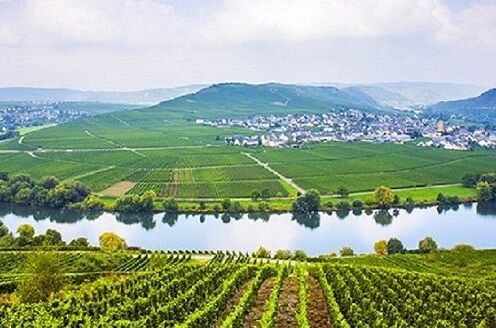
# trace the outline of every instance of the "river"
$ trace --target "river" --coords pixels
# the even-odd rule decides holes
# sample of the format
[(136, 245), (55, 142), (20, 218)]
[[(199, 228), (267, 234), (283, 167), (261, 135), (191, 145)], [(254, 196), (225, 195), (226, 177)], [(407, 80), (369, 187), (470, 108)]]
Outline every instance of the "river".
[(280, 249), (303, 250), (310, 255), (315, 255), (336, 252), (344, 246), (350, 246), (358, 253), (373, 253), (373, 244), (378, 240), (393, 237), (399, 238), (407, 248), (416, 248), (419, 240), (426, 236), (434, 237), (440, 247), (451, 247), (460, 243), (467, 243), (479, 248), (496, 248), (496, 204), (487, 204), (479, 203), (443, 208), (416, 208), (411, 211), (401, 210), (337, 213), (320, 213), (309, 216), (302, 215), (296, 216), (290, 213), (278, 214), (242, 214), (238, 215), (218, 214), (193, 215), (181, 214), (120, 214), (101, 212), (86, 212), (70, 210), (59, 211), (3, 204), (0, 205), (0, 219), (11, 231), (15, 231), (20, 223), (27, 223), (33, 225), (38, 233), (43, 233), (48, 229), (55, 229), (61, 233), (65, 242), (77, 237), (86, 237), (92, 244), (97, 245), (99, 236), (102, 232), (109, 231), (115, 232), (125, 238), (129, 245), (150, 249), (231, 250), (250, 252), (261, 246), (274, 250)]

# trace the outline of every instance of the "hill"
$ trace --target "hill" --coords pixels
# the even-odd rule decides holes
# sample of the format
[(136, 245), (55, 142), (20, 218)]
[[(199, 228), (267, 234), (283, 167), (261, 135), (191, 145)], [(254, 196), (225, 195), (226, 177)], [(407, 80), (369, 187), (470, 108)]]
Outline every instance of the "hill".
[(390, 83), (353, 84), (325, 83), (321, 85), (330, 85), (340, 88), (344, 91), (349, 90), (359, 90), (374, 99), (378, 104), (395, 108), (404, 109), (430, 105), (443, 101), (447, 101), (473, 97), (483, 92), (486, 88), (481, 86), (461, 84), (447, 83), (417, 82), (394, 82)]
[(382, 106), (365, 93), (351, 90), (343, 91), (334, 87), (320, 86), (304, 86), (273, 83), (255, 85), (242, 83), (221, 83), (205, 88), (193, 94), (182, 96), (172, 100), (163, 102), (152, 108), (166, 110), (197, 118), (246, 116), (256, 114), (285, 114), (299, 112), (317, 113), (340, 109), (354, 108), (371, 111), (391, 110)]
[(453, 115), (462, 116), (467, 119), (470, 120), (482, 122), (496, 123), (496, 87), (483, 93), (477, 97), (454, 101), (442, 102), (429, 107), (426, 112), (432, 114)]
[(152, 89), (136, 91), (125, 91), (121, 92), (103, 91), (87, 91), (70, 89), (56, 88), (30, 88), (18, 87), (0, 88), (0, 101), (47, 101), (52, 102), (56, 101), (67, 102), (95, 102), (127, 104), (153, 105), (165, 100), (171, 99), (182, 95), (197, 91), (206, 86), (202, 85), (190, 85), (181, 87)]

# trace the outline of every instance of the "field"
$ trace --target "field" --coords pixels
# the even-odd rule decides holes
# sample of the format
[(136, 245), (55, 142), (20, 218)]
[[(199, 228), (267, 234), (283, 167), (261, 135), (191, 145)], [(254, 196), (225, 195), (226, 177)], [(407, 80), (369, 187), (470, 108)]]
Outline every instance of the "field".
[[(381, 258), (370, 256), (333, 259), (315, 262), (257, 259), (245, 255), (230, 253), (188, 252), (189, 256), (163, 253), (124, 256), (119, 264), (114, 265), (110, 275), (101, 274), (99, 279), (95, 273), (92, 281), (75, 280), (49, 301), (31, 304), (10, 303), (5, 296), (0, 312), (0, 324), (6, 327), (34, 326), (39, 327), (71, 327), (75, 326), (96, 327), (108, 326), (131, 327), (286, 327), (464, 327), (485, 328), (494, 327), (496, 316), (494, 310), (496, 299), (494, 250), (459, 253), (445, 251), (431, 254), (386, 256)], [(487, 266), (487, 271), (479, 270), (468, 276), (458, 268), (462, 259), (469, 268)], [(23, 265), (19, 254), (5, 255), (17, 260), (10, 265), (15, 270)], [(1, 289), (4, 296), (15, 292), (15, 282), (13, 287)], [(64, 255), (64, 262), (68, 262), (75, 255)]]
[[(110, 113), (30, 132), (19, 139), (0, 144), (0, 162), (2, 170), (13, 174), (28, 173), (37, 178), (53, 175), (62, 180), (80, 180), (90, 186), (93, 192), (108, 195), (105, 190), (117, 184), (113, 196), (128, 194), (141, 194), (147, 190), (154, 190), (158, 196), (191, 199), (249, 198), (254, 190), (261, 191), (266, 188), (272, 197), (294, 197), (299, 190), (317, 189), (322, 195), (332, 195), (342, 185), (352, 193), (370, 192), (380, 185), (386, 185), (406, 193), (408, 188), (458, 184), (465, 173), (483, 173), (496, 171), (496, 151), (480, 150), (468, 152), (423, 148), (412, 145), (341, 143), (309, 144), (300, 149), (287, 149), (228, 147), (223, 144), (223, 137), (238, 134), (254, 134), (251, 130), (216, 128), (198, 125), (186, 116), (182, 118), (174, 110), (168, 111), (158, 108), (151, 108)], [(460, 196), (469, 192), (456, 188), (452, 190)], [(116, 188), (123, 184), (136, 186), (129, 188)]]

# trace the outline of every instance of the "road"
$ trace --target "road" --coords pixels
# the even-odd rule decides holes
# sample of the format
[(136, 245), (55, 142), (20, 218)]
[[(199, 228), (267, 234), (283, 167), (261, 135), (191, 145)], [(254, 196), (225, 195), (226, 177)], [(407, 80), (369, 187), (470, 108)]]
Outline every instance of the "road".
[(261, 166), (281, 179), (290, 185), (295, 189), (302, 194), (306, 192), (303, 188), (298, 185), (291, 179), (283, 175), (268, 165), (270, 164), (261, 161), (257, 158), (250, 154), (244, 152), (243, 154), (251, 159)]

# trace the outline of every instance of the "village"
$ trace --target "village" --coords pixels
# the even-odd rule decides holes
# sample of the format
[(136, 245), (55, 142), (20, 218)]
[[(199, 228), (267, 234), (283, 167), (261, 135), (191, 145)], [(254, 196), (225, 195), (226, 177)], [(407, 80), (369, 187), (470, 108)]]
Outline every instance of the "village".
[(58, 102), (17, 102), (15, 103), (5, 103), (0, 106), (0, 129), (5, 131), (12, 130), (22, 127), (40, 125), (51, 123), (61, 123), (83, 117), (89, 117), (88, 113), (79, 110), (71, 109), (58, 109)]
[(224, 118), (212, 120), (197, 119), (195, 123), (204, 125), (222, 128), (229, 127), (241, 127), (257, 132), (253, 135), (235, 135), (224, 138), (226, 145), (252, 147), (256, 146), (279, 147), (291, 147), (296, 148), (306, 143), (332, 141), (355, 142), (396, 143), (414, 142), (419, 146), (458, 150), (468, 150), (476, 146), (487, 148), (496, 148), (496, 131), (482, 127), (457, 125), (434, 118), (425, 117), (419, 114), (376, 114), (353, 109), (344, 111), (332, 112), (321, 114), (305, 114), (278, 116), (257, 116), (247, 119), (228, 119)]

